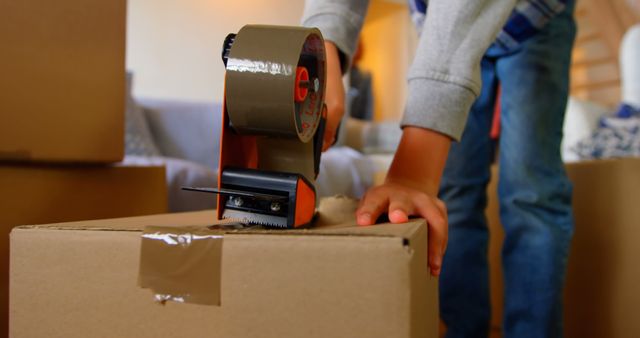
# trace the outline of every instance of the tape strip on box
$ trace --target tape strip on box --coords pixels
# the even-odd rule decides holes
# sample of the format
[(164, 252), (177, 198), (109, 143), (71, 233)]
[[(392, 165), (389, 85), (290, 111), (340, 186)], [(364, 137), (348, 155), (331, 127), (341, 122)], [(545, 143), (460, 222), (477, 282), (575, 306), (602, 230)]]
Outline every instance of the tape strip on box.
[(221, 302), (221, 265), (223, 238), (222, 234), (205, 227), (184, 227), (150, 226), (145, 228), (142, 236), (138, 282), (139, 287), (150, 289), (153, 293), (156, 300), (164, 304), (168, 300), (177, 302), (219, 306)]

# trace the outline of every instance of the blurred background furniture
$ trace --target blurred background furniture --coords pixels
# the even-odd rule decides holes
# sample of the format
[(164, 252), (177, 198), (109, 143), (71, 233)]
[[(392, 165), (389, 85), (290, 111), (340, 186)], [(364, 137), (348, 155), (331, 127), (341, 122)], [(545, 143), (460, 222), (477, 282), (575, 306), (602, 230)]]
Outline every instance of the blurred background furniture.
[[(168, 210), (172, 212), (199, 210), (215, 208), (215, 195), (180, 190), (184, 186), (215, 187), (217, 183), (220, 120), (222, 109), (221, 104), (194, 101), (150, 99), (131, 99), (128, 109), (127, 124), (127, 154), (123, 163), (142, 165), (165, 165), (168, 200)], [(342, 195), (358, 198), (372, 185), (374, 171), (372, 161), (360, 152), (345, 146), (338, 146), (322, 154), (320, 174), (316, 182), (319, 197)]]

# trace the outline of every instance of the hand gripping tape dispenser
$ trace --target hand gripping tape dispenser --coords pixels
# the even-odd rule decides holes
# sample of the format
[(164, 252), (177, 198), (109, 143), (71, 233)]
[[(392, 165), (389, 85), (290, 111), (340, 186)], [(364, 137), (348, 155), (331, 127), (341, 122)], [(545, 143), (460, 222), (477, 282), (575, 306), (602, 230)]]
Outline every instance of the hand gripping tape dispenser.
[(310, 224), (315, 214), (316, 204), (315, 179), (318, 173), (326, 116), (324, 97), (326, 72), (324, 43), (320, 30), (313, 28), (254, 25), (246, 25), (236, 34), (229, 34), (224, 42), (222, 56), (226, 68), (220, 149), (218, 188), (183, 188), (189, 190), (217, 193), (217, 219), (235, 219), (243, 223), (282, 228), (298, 228)]

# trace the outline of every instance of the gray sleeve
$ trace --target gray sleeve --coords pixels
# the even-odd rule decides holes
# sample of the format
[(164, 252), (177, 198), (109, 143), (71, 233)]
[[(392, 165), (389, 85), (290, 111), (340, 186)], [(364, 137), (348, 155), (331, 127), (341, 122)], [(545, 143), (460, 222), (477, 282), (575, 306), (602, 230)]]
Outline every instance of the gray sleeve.
[(368, 8), (369, 0), (306, 0), (302, 22), (303, 26), (319, 28), (323, 35), (324, 39), (332, 41), (344, 55), (341, 58), (343, 70), (348, 69), (348, 65), (354, 52), (360, 31)]
[(401, 126), (415, 126), (434, 130), (459, 140), (462, 134), (470, 107), (479, 94), (481, 86), (480, 71), (480, 62), (483, 55), (495, 38), (515, 6), (516, 0), (430, 0), (427, 16), (418, 45), (414, 61), (409, 71), (408, 82), (408, 97)]

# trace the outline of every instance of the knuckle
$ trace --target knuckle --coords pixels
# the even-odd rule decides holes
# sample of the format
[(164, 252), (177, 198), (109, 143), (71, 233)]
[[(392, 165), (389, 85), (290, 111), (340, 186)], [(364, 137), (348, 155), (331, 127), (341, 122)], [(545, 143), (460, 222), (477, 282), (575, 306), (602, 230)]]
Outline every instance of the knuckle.
[(397, 192), (390, 196), (392, 202), (400, 204), (408, 204), (410, 203), (410, 199), (408, 195), (404, 192), (400, 191), (401, 192)]
[(441, 227), (445, 227), (446, 225), (446, 221), (444, 217), (442, 215), (438, 214), (436, 215), (435, 215), (431, 221), (433, 222), (435, 226)]
[(382, 204), (380, 199), (377, 197), (369, 193), (368, 192), (362, 200), (361, 204), (358, 209), (358, 213), (365, 213), (365, 212), (369, 213), (374, 212), (382, 208)]
[(385, 186), (381, 185), (377, 186), (376, 186), (370, 189), (368, 194), (370, 194), (373, 196), (377, 196), (386, 194), (385, 193)]
[(426, 206), (424, 205), (429, 205), (431, 201), (428, 195), (427, 195), (423, 193), (419, 193), (415, 195), (414, 198), (415, 203), (421, 205)]
[(435, 200), (436, 205), (442, 212), (446, 214), (447, 212), (447, 207), (445, 202), (437, 198)]
[(435, 217), (434, 221), (433, 219), (432, 222), (433, 226), (437, 229), (439, 233), (443, 234), (446, 230), (446, 225), (447, 227), (446, 221), (441, 217)]

